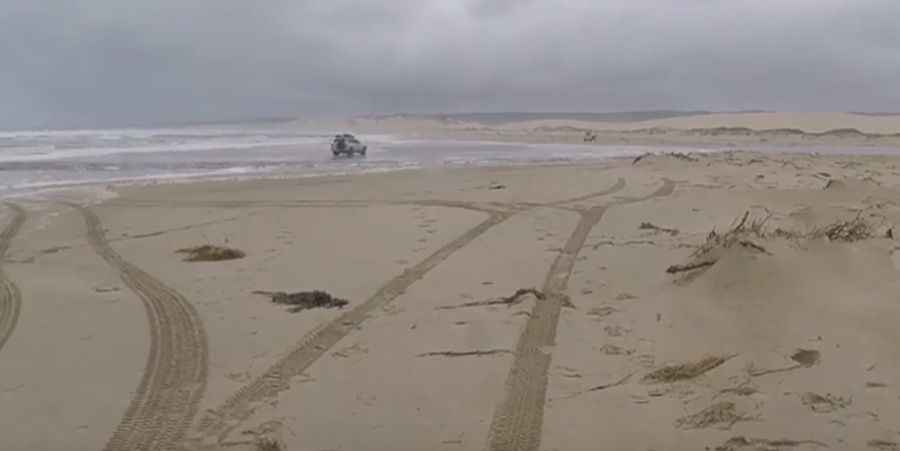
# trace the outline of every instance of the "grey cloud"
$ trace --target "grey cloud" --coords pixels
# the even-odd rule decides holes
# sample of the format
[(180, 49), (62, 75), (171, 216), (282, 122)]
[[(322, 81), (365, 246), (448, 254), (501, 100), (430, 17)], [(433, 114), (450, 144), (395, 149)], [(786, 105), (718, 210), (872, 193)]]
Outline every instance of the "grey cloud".
[(656, 108), (675, 109), (900, 110), (900, 26), (900, 3), (893, 0), (607, 0), (461, 0), (323, 1), (164, 0), (125, 2), (114, 0), (0, 0), (0, 128), (39, 126), (95, 126), (281, 115), (336, 114), (400, 111), (606, 111)]

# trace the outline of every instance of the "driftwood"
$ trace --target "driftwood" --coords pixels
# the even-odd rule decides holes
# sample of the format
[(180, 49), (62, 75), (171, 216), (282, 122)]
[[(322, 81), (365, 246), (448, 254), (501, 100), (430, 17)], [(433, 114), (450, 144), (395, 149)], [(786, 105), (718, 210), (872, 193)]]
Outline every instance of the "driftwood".
[(485, 356), (501, 354), (512, 354), (513, 352), (509, 350), (496, 349), (494, 350), (486, 350), (464, 351), (452, 351), (430, 352), (419, 354), (418, 357), (433, 357), (437, 356), (444, 357), (455, 357), (478, 356)]
[(714, 265), (718, 260), (710, 260), (708, 261), (704, 261), (682, 265), (672, 265), (667, 268), (666, 273), (673, 274), (690, 271)]
[(600, 385), (590, 388), (584, 392), (588, 392), (599, 391), (618, 386), (622, 385), (630, 379), (634, 373), (630, 373), (619, 380), (615, 382), (607, 384)]
[(519, 289), (512, 295), (507, 297), (503, 297), (499, 299), (493, 299), (485, 301), (479, 301), (469, 302), (457, 305), (441, 306), (437, 307), (438, 310), (447, 310), (463, 308), (498, 305), (512, 306), (522, 302), (523, 297), (530, 294), (539, 300), (545, 300), (546, 296), (544, 293), (534, 288), (529, 288), (525, 289)]
[(672, 228), (661, 227), (649, 222), (642, 222), (639, 227), (639, 229), (644, 230), (650, 230), (667, 233), (673, 236), (680, 234), (679, 230)]

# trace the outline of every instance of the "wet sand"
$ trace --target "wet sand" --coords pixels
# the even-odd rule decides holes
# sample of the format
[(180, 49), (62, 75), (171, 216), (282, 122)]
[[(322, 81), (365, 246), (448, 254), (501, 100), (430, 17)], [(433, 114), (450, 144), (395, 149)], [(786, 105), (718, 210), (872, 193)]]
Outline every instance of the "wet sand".
[[(0, 351), (0, 434), (4, 450), (156, 449), (252, 449), (263, 436), (281, 442), (286, 450), (363, 450), (822, 449), (893, 449), (898, 446), (900, 335), (894, 324), (900, 310), (893, 224), (900, 224), (900, 157), (733, 153), (656, 156), (574, 166), (426, 170), (368, 175), (116, 188), (100, 203), (19, 200), (0, 209), (0, 250), (9, 242), (0, 270), (5, 286), (0, 304), (22, 306)], [(324, 290), (350, 302), (346, 307), (292, 312), (253, 291)], [(176, 249), (211, 243), (243, 250), (245, 258), (216, 262), (186, 262)], [(868, 228), (860, 236), (823, 238), (830, 224), (858, 219)], [(737, 226), (748, 211), (748, 222), (767, 220), (756, 230)], [(702, 248), (714, 229), (725, 243)], [(697, 270), (666, 271), (700, 262)], [(534, 287), (540, 296), (514, 292)]]

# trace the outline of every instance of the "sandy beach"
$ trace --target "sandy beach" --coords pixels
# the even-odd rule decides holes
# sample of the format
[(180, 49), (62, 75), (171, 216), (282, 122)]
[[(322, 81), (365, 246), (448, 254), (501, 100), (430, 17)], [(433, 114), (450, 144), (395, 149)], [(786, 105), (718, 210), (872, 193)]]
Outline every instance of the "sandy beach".
[(0, 340), (0, 451), (900, 451), (900, 52), (900, 1), (558, 1), (494, 0), (340, 1), (91, 1), (59, 3), (9, 0), (0, 13)]
[[(0, 335), (0, 438), (9, 450), (185, 449), (252, 449), (271, 439), (287, 450), (479, 450), (706, 449), (731, 450), (898, 449), (900, 334), (896, 327), (899, 259), (893, 226), (900, 223), (900, 157), (721, 152), (657, 155), (577, 165), (419, 170), (365, 175), (108, 188), (108, 200), (86, 204), (73, 194), (59, 202), (16, 199), (0, 208)], [(291, 310), (259, 292), (296, 292), (322, 290), (349, 302), (344, 307)], [(243, 259), (192, 263), (176, 250), (206, 244), (240, 250)]]

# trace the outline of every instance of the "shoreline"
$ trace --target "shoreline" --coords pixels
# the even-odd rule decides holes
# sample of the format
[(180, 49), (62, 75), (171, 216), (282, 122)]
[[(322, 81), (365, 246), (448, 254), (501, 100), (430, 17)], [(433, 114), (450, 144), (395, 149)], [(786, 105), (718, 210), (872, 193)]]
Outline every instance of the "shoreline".
[(409, 171), (433, 171), (475, 168), (560, 167), (605, 164), (612, 164), (633, 159), (641, 155), (661, 155), (674, 153), (695, 154), (721, 153), (742, 155), (819, 155), (853, 157), (859, 156), (878, 157), (900, 156), (900, 147), (884, 146), (853, 147), (828, 145), (813, 148), (794, 144), (767, 144), (758, 148), (725, 147), (710, 143), (692, 145), (666, 141), (656, 144), (629, 144), (542, 142), (521, 140), (499, 141), (486, 141), (480, 137), (473, 136), (469, 137), (456, 135), (443, 138), (430, 135), (422, 138), (407, 136), (402, 139), (409, 141), (418, 139), (446, 144), (458, 143), (491, 145), (502, 144), (576, 145), (591, 148), (598, 146), (632, 151), (633, 155), (593, 156), (580, 159), (561, 157), (557, 160), (550, 158), (543, 161), (490, 161), (467, 163), (445, 163), (441, 165), (384, 167), (349, 170), (316, 171), (312, 170), (282, 170), (262, 171), (244, 174), (155, 175), (105, 180), (93, 180), (81, 182), (47, 182), (41, 186), (22, 188), (0, 193), (0, 199), (39, 199), (45, 196), (70, 198), (67, 193), (78, 191), (113, 191), (124, 188), (191, 184), (211, 182), (244, 182), (258, 180), (288, 180), (327, 177), (343, 177)]
[[(9, 163), (10, 184), (29, 187), (3, 190), (3, 198), (30, 192), (55, 192), (71, 189), (91, 190), (104, 185), (179, 183), (222, 179), (289, 178), (442, 167), (571, 164), (607, 160), (613, 156), (635, 156), (647, 152), (718, 152), (803, 153), (862, 155), (900, 154), (900, 117), (841, 113), (751, 113), (682, 115), (647, 120), (600, 122), (583, 115), (541, 119), (540, 115), (497, 114), (493, 115), (399, 115), (327, 121), (297, 121), (261, 128), (234, 126), (224, 135), (218, 135), (220, 127), (194, 129), (189, 127), (174, 133), (172, 129), (81, 131), (56, 132), (65, 135), (81, 135), (102, 148), (109, 145), (107, 134), (123, 141), (114, 146), (136, 146), (133, 151), (150, 156), (105, 172), (104, 161), (91, 156), (44, 165)], [(358, 162), (325, 161), (320, 152), (329, 134), (322, 130), (352, 131), (370, 136), (376, 154)], [(175, 150), (222, 147), (208, 152), (185, 153), (185, 166), (179, 166), (178, 152), (154, 154), (141, 146), (157, 146), (172, 145)], [(304, 141), (295, 149), (277, 148), (265, 143), (283, 138)], [(234, 147), (262, 145), (259, 154), (232, 151)], [(28, 138), (20, 143), (25, 147), (46, 143)], [(48, 175), (73, 181), (46, 181)], [(128, 161), (127, 152), (112, 160)], [(89, 155), (89, 146), (77, 152)], [(314, 135), (323, 142), (307, 141)], [(19, 158), (15, 151), (6, 158)], [(53, 159), (52, 153), (40, 157)], [(25, 154), (20, 158), (36, 158)]]

